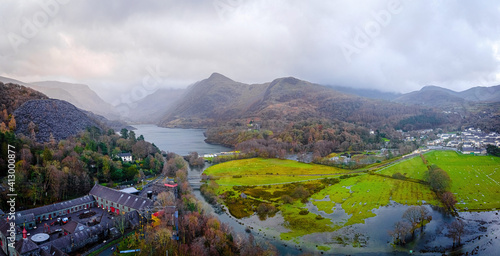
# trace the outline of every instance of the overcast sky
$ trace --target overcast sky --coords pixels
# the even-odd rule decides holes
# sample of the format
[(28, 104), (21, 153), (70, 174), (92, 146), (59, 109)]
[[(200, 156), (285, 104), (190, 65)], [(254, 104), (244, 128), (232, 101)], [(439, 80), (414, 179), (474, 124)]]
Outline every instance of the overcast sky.
[(255, 0), (161, 1), (58, 1), (54, 0), (26, 1), (11, 1), (0, 2), (0, 75), (28, 82), (46, 80), (86, 83), (110, 102), (116, 93), (144, 87), (150, 92), (159, 87), (183, 87), (208, 77), (213, 72), (221, 73), (237, 81), (248, 83), (265, 83), (279, 77), (291, 76), (319, 84), (381, 89), (385, 91), (409, 92), (430, 84), (461, 90), (476, 86), (488, 86), (500, 84), (500, 5), (498, 1), (347, 1)]

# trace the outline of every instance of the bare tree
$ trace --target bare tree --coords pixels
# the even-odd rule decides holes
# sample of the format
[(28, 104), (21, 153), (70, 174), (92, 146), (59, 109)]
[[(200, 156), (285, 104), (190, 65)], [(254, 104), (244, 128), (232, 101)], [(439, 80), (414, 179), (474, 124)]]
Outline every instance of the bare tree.
[(407, 220), (411, 225), (412, 237), (414, 237), (414, 232), (418, 224), (419, 223), (420, 223), (422, 218), (420, 208), (419, 206), (410, 206), (403, 214), (403, 219)]
[(158, 194), (157, 199), (157, 203), (161, 206), (170, 206), (175, 205), (175, 197), (172, 192), (168, 191), (165, 191)]
[(405, 240), (406, 236), (411, 230), (412, 229), (411, 224), (405, 221), (398, 221), (395, 225), (393, 230), (389, 231), (389, 234), (394, 238), (394, 242), (398, 244), (405, 244), (406, 242)]
[(431, 217), (429, 210), (423, 205), (419, 207), (421, 218), (420, 223), (421, 227), (421, 231), (423, 231), (424, 225), (424, 221), (426, 220), (430, 222), (432, 219), (432, 215)]
[[(447, 236), (453, 239), (453, 243), (454, 247), (456, 246), (460, 246), (461, 242), (461, 238), (465, 233), (465, 224), (462, 220), (458, 219), (447, 225), (448, 231), (448, 232)], [(455, 242), (458, 242), (458, 244), (455, 244)]]
[(446, 207), (450, 210), (452, 210), (454, 209), (454, 205), (458, 202), (457, 201), (454, 196), (451, 192), (448, 191), (441, 194), (441, 200)]

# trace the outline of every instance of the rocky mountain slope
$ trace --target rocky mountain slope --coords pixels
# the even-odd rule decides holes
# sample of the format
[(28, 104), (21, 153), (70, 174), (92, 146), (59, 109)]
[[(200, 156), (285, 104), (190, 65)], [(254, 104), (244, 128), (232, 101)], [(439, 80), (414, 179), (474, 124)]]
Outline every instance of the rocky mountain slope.
[(49, 99), (46, 95), (37, 91), (18, 84), (9, 83), (3, 84), (5, 83), (0, 82), (0, 111), (6, 110), (7, 115), (12, 114), (13, 111), (26, 102), (30, 100), (39, 99)]
[(16, 134), (23, 134), (29, 137), (34, 135), (37, 141), (42, 142), (48, 142), (51, 136), (57, 141), (76, 134), (84, 130), (88, 127), (100, 127), (100, 124), (88, 116), (81, 110), (77, 108), (73, 105), (65, 101), (54, 99), (41, 99), (37, 100), (32, 100), (28, 101), (14, 111), (14, 115), (17, 123)]
[(197, 83), (190, 87), (183, 98), (164, 117), (159, 124), (168, 127), (208, 127), (223, 122), (239, 119), (248, 119), (281, 120), (287, 122), (301, 121), (310, 118), (322, 118), (356, 123), (368, 126), (377, 126), (390, 123), (394, 124), (400, 120), (420, 113), (420, 109), (386, 101), (370, 99), (342, 93), (325, 86), (314, 84), (291, 77), (276, 79), (270, 83), (260, 84), (245, 84), (234, 81), (220, 74), (214, 73), (208, 78)]
[(42, 92), (51, 98), (63, 100), (69, 102), (79, 108), (87, 110), (97, 114), (102, 115), (110, 119), (117, 119), (119, 118), (118, 114), (112, 105), (101, 99), (88, 85), (68, 83), (56, 81), (44, 81), (40, 82), (34, 82), (30, 84), (38, 86), (36, 89)]
[(79, 108), (90, 111), (96, 114), (102, 115), (110, 119), (118, 119), (119, 117), (118, 113), (113, 106), (105, 102), (92, 90), (87, 85), (81, 84), (76, 84), (53, 81), (49, 81), (28, 83), (5, 77), (0, 77), (0, 81), (7, 83), (12, 83), (22, 85), (33, 89), (42, 93), (51, 98), (64, 100), (74, 105)]

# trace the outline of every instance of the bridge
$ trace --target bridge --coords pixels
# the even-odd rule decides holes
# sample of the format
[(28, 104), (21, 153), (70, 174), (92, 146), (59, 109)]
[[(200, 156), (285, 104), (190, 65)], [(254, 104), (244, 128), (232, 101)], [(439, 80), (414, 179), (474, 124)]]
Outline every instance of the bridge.
[(191, 186), (193, 190), (200, 190), (201, 184), (202, 186), (201, 180), (201, 176), (188, 176), (188, 182), (190, 186)]

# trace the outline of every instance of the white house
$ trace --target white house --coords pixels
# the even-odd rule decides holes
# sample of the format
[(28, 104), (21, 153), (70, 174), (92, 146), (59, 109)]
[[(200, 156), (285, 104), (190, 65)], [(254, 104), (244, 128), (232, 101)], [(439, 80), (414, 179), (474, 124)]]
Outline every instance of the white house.
[(118, 157), (120, 157), (122, 161), (127, 162), (128, 162), (132, 161), (132, 157), (131, 153), (127, 152), (128, 153), (120, 153), (119, 152)]

